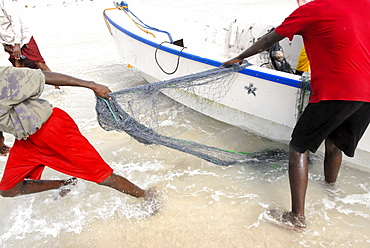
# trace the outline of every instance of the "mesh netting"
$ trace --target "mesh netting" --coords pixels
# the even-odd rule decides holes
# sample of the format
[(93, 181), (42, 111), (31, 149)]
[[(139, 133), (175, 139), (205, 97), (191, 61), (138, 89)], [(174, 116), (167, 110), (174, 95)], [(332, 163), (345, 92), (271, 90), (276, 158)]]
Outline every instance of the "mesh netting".
[(103, 129), (109, 131), (115, 130), (125, 132), (138, 141), (147, 145), (161, 145), (188, 153), (216, 164), (223, 165), (242, 164), (250, 161), (254, 161), (264, 154), (252, 154), (241, 152), (230, 151), (202, 144), (187, 140), (175, 138), (187, 129), (186, 125), (170, 125), (178, 113), (172, 105), (174, 101), (167, 98), (172, 98), (177, 100), (181, 99), (181, 103), (188, 106), (198, 106), (198, 110), (207, 105), (211, 101), (219, 102), (225, 96), (234, 80), (237, 71), (242, 69), (245, 65), (234, 65), (226, 67), (222, 67), (165, 81), (141, 85), (111, 93), (112, 101), (97, 97), (96, 107), (98, 122)]

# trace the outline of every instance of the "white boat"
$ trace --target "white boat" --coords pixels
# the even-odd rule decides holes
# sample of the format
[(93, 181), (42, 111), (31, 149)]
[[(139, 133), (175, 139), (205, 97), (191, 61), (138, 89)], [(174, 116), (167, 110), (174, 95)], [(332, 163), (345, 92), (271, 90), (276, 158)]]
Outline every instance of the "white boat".
[[(228, 22), (221, 18), (196, 19), (192, 16), (185, 17), (181, 15), (181, 10), (165, 12), (167, 21), (163, 22), (163, 18), (159, 17), (157, 11), (147, 6), (145, 8), (133, 10), (123, 3), (116, 8), (104, 10), (104, 16), (108, 27), (115, 41), (118, 53), (126, 62), (141, 71), (146, 80), (150, 83), (169, 79), (203, 71), (217, 67), (229, 59), (247, 48), (257, 39), (268, 32), (274, 26), (251, 23), (235, 20)], [(238, 127), (269, 139), (285, 143), (289, 142), (291, 133), (297, 119), (297, 100), (302, 80), (301, 76), (273, 69), (270, 65), (269, 53), (254, 56), (250, 61), (251, 65), (239, 71), (234, 83), (223, 99), (218, 102), (213, 101), (206, 108), (195, 105), (188, 106), (218, 120)], [(370, 133), (366, 132), (359, 145), (354, 158), (345, 158), (346, 162), (360, 169), (370, 169), (367, 162), (370, 158)], [(292, 68), (294, 68), (303, 44), (301, 39), (298, 35), (291, 41), (285, 39), (280, 42), (286, 60)], [(138, 12), (145, 17), (145, 24), (151, 26), (137, 26), (141, 22)], [(154, 26), (158, 29), (150, 29)], [(136, 16), (131, 13), (135, 12)]]

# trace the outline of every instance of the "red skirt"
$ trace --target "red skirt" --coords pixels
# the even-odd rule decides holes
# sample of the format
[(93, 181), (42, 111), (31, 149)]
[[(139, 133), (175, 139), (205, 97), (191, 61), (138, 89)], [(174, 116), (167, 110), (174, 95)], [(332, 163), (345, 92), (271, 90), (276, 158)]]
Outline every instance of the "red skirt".
[[(45, 63), (45, 62), (33, 37), (32, 36), (29, 43), (24, 45), (21, 49), (22, 54), (26, 56), (28, 60), (30, 60), (34, 62)], [(9, 59), (11, 62), (15, 60), (15, 58), (13, 54), (11, 53), (9, 53), (10, 55)]]
[(60, 109), (54, 108), (51, 116), (35, 134), (31, 135), (25, 140), (16, 140), (9, 154), (3, 177), (0, 183), (0, 190), (3, 191), (11, 189), (18, 183), (27, 179), (40, 180), (43, 171), (46, 166), (62, 173), (75, 177), (94, 182), (100, 183), (113, 173), (113, 169), (105, 162), (96, 150), (80, 132), (76, 124), (73, 120), (67, 113)]

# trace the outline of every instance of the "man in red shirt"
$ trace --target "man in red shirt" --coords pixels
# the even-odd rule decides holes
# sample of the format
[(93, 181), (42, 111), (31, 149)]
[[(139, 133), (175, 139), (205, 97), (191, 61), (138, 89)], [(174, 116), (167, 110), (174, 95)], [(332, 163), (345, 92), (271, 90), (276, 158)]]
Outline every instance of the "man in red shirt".
[(337, 178), (342, 159), (342, 151), (348, 156), (353, 157), (358, 143), (370, 122), (370, 36), (368, 32), (370, 28), (370, 21), (368, 17), (370, 10), (370, 1), (357, 1), (351, 4), (346, 0), (315, 0), (297, 8), (280, 26), (260, 39), (249, 48), (236, 57), (222, 64), (223, 65), (240, 62), (244, 59), (266, 50), (274, 44), (287, 36), (291, 41), (294, 35), (301, 35), (310, 61), (311, 69), (311, 85), (312, 95), (309, 103), (294, 129), (290, 143), (289, 176), (292, 204), (292, 211), (282, 215), (280, 219), (281, 223), (299, 230), (306, 227), (304, 212), (305, 198), (308, 180), (308, 165), (307, 159), (309, 151), (315, 152), (325, 139), (325, 151), (324, 168), (325, 180), (329, 183), (334, 183)]

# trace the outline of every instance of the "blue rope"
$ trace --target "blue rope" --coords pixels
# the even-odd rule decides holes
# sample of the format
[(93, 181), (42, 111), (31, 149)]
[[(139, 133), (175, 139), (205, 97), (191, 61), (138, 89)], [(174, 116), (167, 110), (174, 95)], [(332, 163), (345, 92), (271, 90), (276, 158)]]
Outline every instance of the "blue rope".
[(109, 103), (108, 100), (107, 100), (104, 98), (98, 96), (98, 98), (102, 99), (106, 104), (108, 107), (113, 117), (114, 118), (117, 125), (120, 126), (120, 124), (116, 116)]
[(127, 11), (125, 12), (129, 13), (139, 21), (141, 23), (136, 22), (138, 25), (144, 28), (152, 30), (157, 32), (166, 33), (169, 38), (171, 44), (173, 44), (173, 40), (171, 34), (169, 32), (158, 29), (150, 26), (141, 21), (134, 13), (129, 10), (128, 5), (128, 4), (123, 1), (120, 2), (122, 3), (116, 4), (121, 7), (127, 7), (122, 10)]

